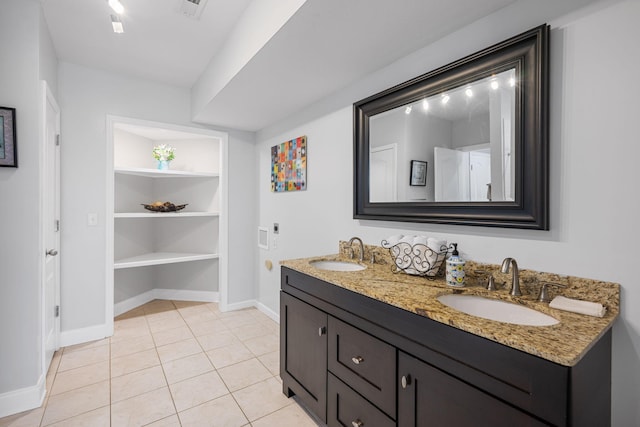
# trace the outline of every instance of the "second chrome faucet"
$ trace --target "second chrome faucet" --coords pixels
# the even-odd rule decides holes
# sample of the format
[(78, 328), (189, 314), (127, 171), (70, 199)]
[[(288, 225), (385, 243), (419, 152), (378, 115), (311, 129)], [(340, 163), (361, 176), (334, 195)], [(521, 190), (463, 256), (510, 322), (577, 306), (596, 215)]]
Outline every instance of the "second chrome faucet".
[(510, 295), (515, 296), (521, 296), (522, 294), (520, 289), (519, 276), (519, 271), (517, 263), (515, 259), (508, 257), (503, 260), (501, 267), (501, 273), (509, 273), (511, 267), (512, 275), (512, 285)]
[(354, 253), (353, 250), (352, 246), (354, 241), (358, 241), (360, 248), (359, 257), (359, 261), (363, 263), (364, 255), (364, 246), (362, 240), (358, 237), (353, 237), (349, 240), (348, 244), (351, 249), (352, 258)]

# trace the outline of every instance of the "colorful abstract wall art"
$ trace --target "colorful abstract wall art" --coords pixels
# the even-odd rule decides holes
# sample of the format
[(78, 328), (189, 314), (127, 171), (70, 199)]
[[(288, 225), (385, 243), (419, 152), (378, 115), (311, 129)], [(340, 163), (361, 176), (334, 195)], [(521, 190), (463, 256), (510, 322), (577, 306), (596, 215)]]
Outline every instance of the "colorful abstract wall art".
[(307, 136), (302, 136), (271, 147), (271, 192), (286, 192), (306, 190), (306, 183), (307, 176), (306, 172), (307, 166)]

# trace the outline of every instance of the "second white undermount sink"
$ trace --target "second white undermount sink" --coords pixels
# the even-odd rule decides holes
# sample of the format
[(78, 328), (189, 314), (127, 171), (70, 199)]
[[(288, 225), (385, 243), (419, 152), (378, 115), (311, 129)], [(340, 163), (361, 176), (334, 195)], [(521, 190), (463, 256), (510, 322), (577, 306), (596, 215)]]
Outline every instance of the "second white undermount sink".
[(316, 268), (321, 270), (346, 272), (353, 271), (360, 271), (366, 269), (366, 266), (354, 263), (349, 262), (337, 261), (325, 261), (322, 260), (310, 262), (310, 265)]
[(448, 294), (437, 297), (438, 301), (449, 307), (471, 315), (483, 318), (512, 324), (532, 326), (550, 326), (560, 323), (557, 319), (536, 310), (520, 305), (500, 300), (487, 298), (475, 295), (453, 294)]

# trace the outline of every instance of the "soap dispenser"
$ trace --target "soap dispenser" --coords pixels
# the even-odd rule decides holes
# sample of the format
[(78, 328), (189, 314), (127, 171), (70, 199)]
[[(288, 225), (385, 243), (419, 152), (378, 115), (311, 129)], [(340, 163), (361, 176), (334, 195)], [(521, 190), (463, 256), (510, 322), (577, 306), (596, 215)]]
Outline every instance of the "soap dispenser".
[(447, 285), (455, 287), (463, 287), (464, 285), (465, 273), (464, 269), (465, 261), (461, 258), (457, 249), (457, 243), (452, 243), (453, 249), (452, 255), (447, 259), (446, 264), (446, 279)]

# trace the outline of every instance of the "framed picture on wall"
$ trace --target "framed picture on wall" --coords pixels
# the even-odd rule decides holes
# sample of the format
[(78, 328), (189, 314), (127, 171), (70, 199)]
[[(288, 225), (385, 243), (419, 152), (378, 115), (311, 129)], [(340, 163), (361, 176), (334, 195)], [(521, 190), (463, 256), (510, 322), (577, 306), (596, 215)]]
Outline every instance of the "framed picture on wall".
[(411, 160), (410, 177), (410, 186), (426, 186), (427, 166), (427, 162), (423, 161), (415, 160)]
[(16, 127), (15, 120), (15, 108), (0, 107), (0, 167), (17, 167)]

